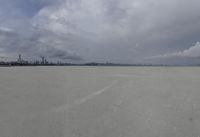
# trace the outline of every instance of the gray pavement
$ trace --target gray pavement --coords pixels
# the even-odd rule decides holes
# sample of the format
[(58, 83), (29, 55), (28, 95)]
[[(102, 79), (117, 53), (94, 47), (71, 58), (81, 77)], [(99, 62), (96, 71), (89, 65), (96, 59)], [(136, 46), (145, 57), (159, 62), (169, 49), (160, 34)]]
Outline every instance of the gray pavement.
[(14, 67), (12, 68), (0, 68), (0, 136), (3, 137), (200, 137), (200, 69), (196, 67), (23, 67)]

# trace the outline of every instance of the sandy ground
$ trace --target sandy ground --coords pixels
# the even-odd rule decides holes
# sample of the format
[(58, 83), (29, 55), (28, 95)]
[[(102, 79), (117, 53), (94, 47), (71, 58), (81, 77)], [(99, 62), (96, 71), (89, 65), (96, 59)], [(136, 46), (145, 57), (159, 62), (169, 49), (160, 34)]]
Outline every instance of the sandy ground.
[(8, 68), (0, 68), (0, 137), (200, 137), (200, 68), (190, 67), (12, 67)]

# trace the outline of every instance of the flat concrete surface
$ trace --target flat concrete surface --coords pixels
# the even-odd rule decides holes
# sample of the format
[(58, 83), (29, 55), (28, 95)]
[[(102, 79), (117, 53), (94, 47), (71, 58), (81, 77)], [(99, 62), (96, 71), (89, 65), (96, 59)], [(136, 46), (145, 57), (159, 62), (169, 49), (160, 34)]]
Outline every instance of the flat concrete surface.
[(200, 68), (194, 67), (12, 67), (8, 68), (0, 68), (0, 137), (200, 137)]

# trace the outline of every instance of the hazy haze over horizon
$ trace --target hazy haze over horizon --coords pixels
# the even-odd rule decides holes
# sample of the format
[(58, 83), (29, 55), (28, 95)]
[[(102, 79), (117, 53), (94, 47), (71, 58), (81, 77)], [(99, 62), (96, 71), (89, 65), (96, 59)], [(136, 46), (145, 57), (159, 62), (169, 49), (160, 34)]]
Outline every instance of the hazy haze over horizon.
[(200, 1), (198, 0), (146, 0), (14, 0), (0, 0), (0, 60), (11, 60), (16, 58), (19, 53), (28, 60), (35, 59), (44, 56), (52, 60), (62, 60), (68, 62), (85, 62), (94, 61), (99, 62), (134, 63), (151, 63), (174, 64), (200, 64)]

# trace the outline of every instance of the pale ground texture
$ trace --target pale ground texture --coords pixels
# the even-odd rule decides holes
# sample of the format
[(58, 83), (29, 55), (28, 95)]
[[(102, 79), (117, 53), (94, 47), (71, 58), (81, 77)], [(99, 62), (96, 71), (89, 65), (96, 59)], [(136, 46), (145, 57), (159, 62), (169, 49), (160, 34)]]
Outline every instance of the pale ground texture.
[(200, 137), (200, 68), (190, 67), (11, 67), (9, 68), (0, 68), (0, 137)]

